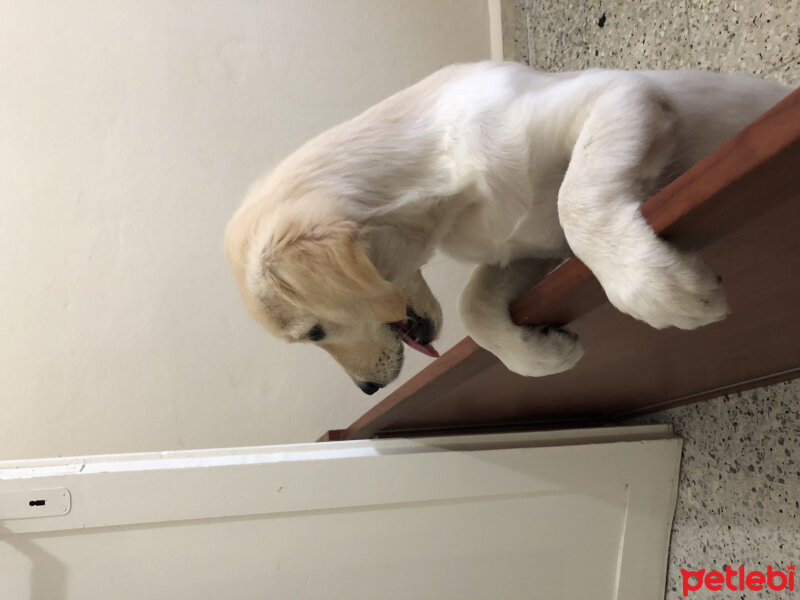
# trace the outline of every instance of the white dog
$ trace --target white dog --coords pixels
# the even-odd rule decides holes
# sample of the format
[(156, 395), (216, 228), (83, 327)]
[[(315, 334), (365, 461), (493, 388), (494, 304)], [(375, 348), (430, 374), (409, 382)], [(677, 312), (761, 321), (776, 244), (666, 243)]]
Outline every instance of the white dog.
[(311, 341), (328, 351), (366, 393), (372, 393), (398, 376), (403, 357), (402, 340), (427, 353), (441, 323), (441, 310), (419, 271), (436, 250), (479, 264), (461, 296), (461, 316), (470, 335), (517, 374), (540, 376), (568, 370), (584, 353), (574, 334), (550, 327), (518, 327), (509, 319), (508, 304), (573, 252), (594, 272), (611, 302), (622, 311), (655, 327), (695, 328), (724, 318), (728, 308), (717, 277), (701, 260), (658, 239), (640, 214), (641, 203), (789, 93), (789, 89), (777, 83), (701, 72), (638, 72), (592, 71), (554, 75), (539, 73), (517, 63), (483, 63), (449, 66), (307, 143), (254, 186), (226, 230), (226, 253), (248, 310), (269, 331), (289, 341)]

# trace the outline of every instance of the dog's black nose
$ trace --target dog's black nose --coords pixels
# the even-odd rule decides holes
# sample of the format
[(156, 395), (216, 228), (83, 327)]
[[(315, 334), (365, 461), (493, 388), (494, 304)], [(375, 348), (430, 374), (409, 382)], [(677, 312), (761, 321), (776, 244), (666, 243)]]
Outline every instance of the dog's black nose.
[(407, 307), (407, 313), (409, 328), (409, 335), (424, 346), (432, 342), (435, 336), (433, 322), (428, 318), (419, 316), (411, 307)]
[(357, 382), (358, 387), (367, 395), (371, 395), (373, 394), (383, 387), (384, 385), (373, 382)]

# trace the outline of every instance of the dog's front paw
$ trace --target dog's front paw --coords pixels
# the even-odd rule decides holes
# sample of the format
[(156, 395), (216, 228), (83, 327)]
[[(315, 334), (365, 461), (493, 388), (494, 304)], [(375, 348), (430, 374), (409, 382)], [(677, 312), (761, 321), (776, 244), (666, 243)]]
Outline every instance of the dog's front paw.
[(527, 327), (514, 327), (511, 340), (501, 345), (495, 353), (509, 370), (524, 376), (544, 376), (558, 373), (571, 369), (583, 355), (584, 350), (576, 335), (563, 329), (552, 326)]
[(615, 277), (612, 285), (604, 286), (610, 301), (620, 310), (659, 329), (672, 326), (683, 329), (692, 329), (724, 319), (728, 313), (728, 307), (721, 281), (703, 261), (695, 256), (676, 252), (668, 263), (660, 268), (646, 268), (638, 271), (630, 270), (621, 277)]

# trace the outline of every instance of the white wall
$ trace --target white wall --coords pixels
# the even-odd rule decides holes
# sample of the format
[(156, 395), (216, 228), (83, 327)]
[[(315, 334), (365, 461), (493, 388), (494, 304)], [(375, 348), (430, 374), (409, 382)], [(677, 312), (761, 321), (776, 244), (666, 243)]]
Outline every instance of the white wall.
[[(346, 426), (382, 396), (364, 397), (324, 352), (307, 346), (287, 346), (268, 337), (245, 313), (222, 255), (222, 232), (250, 181), (305, 140), (447, 63), (488, 58), (490, 50), (486, 0), (296, 0), (247, 2), (177, 1), (41, 2), (6, 0), (0, 7), (0, 410), (0, 458), (13, 458), (311, 441), (328, 428)], [(453, 301), (466, 271), (438, 261), (427, 271), (444, 304), (447, 319), (442, 350), (462, 337)], [(403, 372), (407, 378), (429, 359), (414, 355)]]

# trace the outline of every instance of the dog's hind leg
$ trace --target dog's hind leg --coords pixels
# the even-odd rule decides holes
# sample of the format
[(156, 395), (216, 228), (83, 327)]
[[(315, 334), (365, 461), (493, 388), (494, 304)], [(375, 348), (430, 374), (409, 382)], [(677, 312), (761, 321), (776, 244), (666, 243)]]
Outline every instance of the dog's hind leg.
[(559, 264), (559, 260), (521, 259), (505, 267), (493, 265), (482, 265), (476, 268), (460, 297), (460, 313), (463, 324), (475, 342), (498, 357), (510, 371), (527, 376), (542, 376), (562, 372), (574, 366), (583, 354), (583, 349), (574, 334), (552, 326), (518, 326), (512, 322), (509, 312), (509, 304)]
[(647, 199), (675, 157), (680, 128), (679, 117), (666, 98), (646, 81), (635, 75), (629, 80), (611, 87), (597, 99), (579, 133), (559, 195), (559, 219), (571, 249), (596, 275), (612, 304), (620, 310), (657, 328), (672, 326), (691, 329), (725, 318), (727, 311), (726, 300), (718, 279), (708, 266), (695, 255), (681, 251), (657, 237), (640, 212), (640, 204)]

